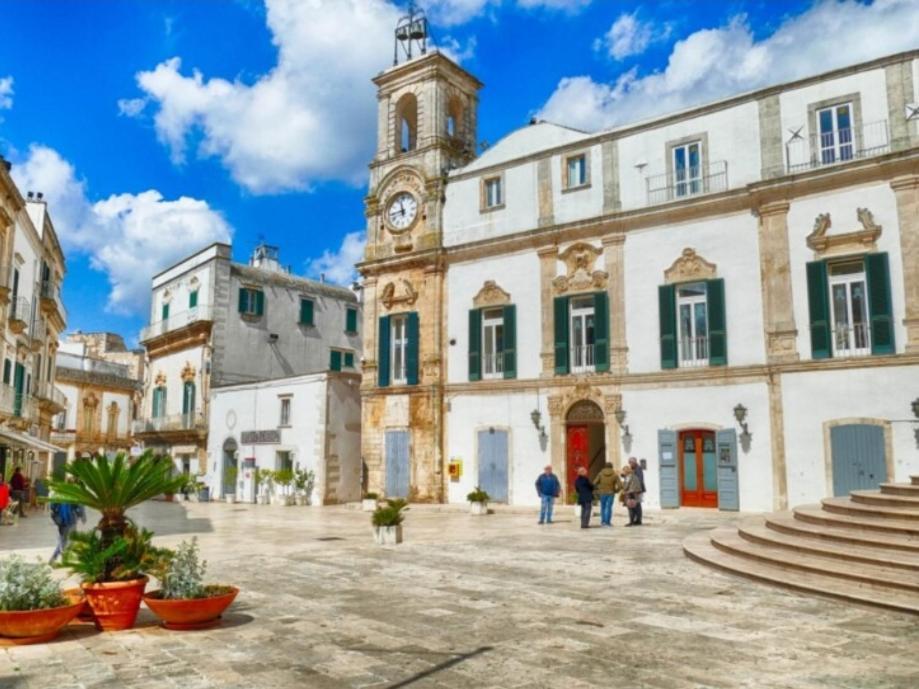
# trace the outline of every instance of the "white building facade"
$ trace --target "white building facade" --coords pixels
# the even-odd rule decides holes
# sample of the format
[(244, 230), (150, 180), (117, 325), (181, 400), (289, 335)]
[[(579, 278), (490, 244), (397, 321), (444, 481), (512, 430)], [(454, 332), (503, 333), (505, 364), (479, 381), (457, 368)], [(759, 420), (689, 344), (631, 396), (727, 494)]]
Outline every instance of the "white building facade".
[[(919, 121), (906, 106), (919, 102), (919, 53), (911, 51), (593, 135), (538, 121), (512, 133), (474, 159), (475, 112), (479, 82), (441, 55), (426, 55), (378, 75), (381, 144), (371, 168), (365, 282), (364, 455), (372, 489), (433, 501), (463, 502), (468, 491), (479, 484), (500, 502), (536, 504), (534, 480), (544, 464), (552, 464), (568, 490), (579, 465), (595, 473), (607, 460), (618, 466), (631, 455), (646, 461), (647, 505), (752, 510), (779, 509), (909, 476), (919, 470), (911, 402), (919, 396)], [(420, 209), (406, 225), (400, 211), (414, 204)]]

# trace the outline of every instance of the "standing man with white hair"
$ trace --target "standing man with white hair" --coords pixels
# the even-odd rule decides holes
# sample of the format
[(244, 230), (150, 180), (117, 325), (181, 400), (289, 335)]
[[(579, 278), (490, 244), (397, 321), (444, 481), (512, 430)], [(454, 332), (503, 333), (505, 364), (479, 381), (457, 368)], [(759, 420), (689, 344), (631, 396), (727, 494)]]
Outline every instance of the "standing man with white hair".
[(552, 523), (553, 502), (560, 494), (560, 490), (561, 486), (559, 480), (554, 474), (551, 465), (546, 465), (543, 472), (537, 479), (535, 483), (536, 490), (541, 502), (540, 511), (539, 524), (548, 523)]

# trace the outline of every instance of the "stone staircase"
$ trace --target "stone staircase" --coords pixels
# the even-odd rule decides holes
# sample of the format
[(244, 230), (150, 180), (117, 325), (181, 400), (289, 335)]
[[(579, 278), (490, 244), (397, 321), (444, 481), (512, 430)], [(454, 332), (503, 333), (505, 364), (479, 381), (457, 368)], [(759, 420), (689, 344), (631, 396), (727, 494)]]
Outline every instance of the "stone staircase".
[(804, 506), (743, 521), (739, 526), (695, 534), (684, 541), (684, 552), (693, 560), (754, 579), (805, 592), (831, 596), (851, 601), (919, 614), (919, 474), (907, 484), (882, 483), (878, 491), (858, 490), (843, 498), (826, 498), (818, 505)]

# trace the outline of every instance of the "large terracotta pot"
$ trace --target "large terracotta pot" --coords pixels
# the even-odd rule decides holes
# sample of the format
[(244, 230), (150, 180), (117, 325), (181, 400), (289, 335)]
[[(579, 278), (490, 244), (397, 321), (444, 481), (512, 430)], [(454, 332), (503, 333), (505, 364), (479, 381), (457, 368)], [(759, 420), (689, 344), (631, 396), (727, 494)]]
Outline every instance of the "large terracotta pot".
[(159, 617), (163, 620), (163, 627), (174, 630), (189, 630), (205, 628), (217, 623), (220, 617), (227, 607), (233, 602), (239, 591), (237, 587), (226, 587), (232, 590), (226, 593), (199, 599), (163, 599), (158, 597), (159, 591), (154, 591), (144, 597), (145, 604)]
[(82, 590), (78, 588), (72, 588), (64, 591), (64, 593), (72, 598), (75, 597), (79, 597), (82, 601), (82, 607), (77, 614), (76, 619), (83, 622), (94, 622), (94, 616), (92, 610), (87, 602)]
[(15, 644), (30, 644), (50, 641), (55, 638), (61, 629), (74, 619), (83, 607), (84, 601), (82, 595), (65, 592), (70, 600), (70, 604), (60, 607), (26, 611), (0, 611), (0, 636), (4, 637), (3, 642)]
[(101, 631), (113, 631), (129, 629), (134, 626), (148, 577), (144, 576), (142, 578), (123, 581), (81, 585), (88, 603), (92, 610), (96, 627)]

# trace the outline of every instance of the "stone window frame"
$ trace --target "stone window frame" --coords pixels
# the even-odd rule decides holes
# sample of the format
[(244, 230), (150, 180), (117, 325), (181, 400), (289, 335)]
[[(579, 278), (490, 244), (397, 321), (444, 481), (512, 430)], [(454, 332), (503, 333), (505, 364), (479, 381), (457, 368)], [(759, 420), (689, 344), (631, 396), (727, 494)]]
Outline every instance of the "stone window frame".
[[(808, 143), (811, 163), (816, 165), (823, 166), (820, 160), (819, 130), (817, 122), (817, 112), (835, 106), (846, 104), (851, 104), (852, 112), (852, 128), (855, 134), (852, 160), (858, 159), (863, 148), (861, 96), (860, 92), (854, 92), (809, 103), (807, 107), (808, 136)], [(844, 163), (850, 161), (835, 161)]]
[[(590, 148), (580, 150), (567, 153), (560, 156), (561, 166), (562, 193), (574, 192), (590, 188), (592, 186), (591, 163), (591, 152)], [(583, 156), (585, 163), (585, 181), (581, 184), (575, 185), (571, 185), (568, 173), (568, 165), (569, 161)]]
[[(480, 213), (487, 213), (504, 209), (506, 205), (506, 180), (504, 170), (495, 174), (485, 175), (480, 178)], [(487, 195), (486, 193), (487, 183), (498, 179), (500, 191), (500, 203), (491, 206), (487, 205)]]
[[(290, 420), (291, 416), (291, 401), (293, 397), (293, 393), (287, 393), (278, 395), (279, 403), (279, 417), (278, 428), (290, 428), (291, 426)], [(287, 404), (287, 417), (285, 421), (284, 411), (285, 401)]]
[[(677, 198), (674, 192), (676, 184), (673, 154), (674, 149), (695, 142), (699, 142), (701, 150), (701, 172), (700, 176), (702, 184), (702, 195), (708, 191), (708, 176), (705, 172), (710, 164), (708, 131), (698, 133), (682, 137), (678, 139), (670, 140), (665, 143), (668, 199)], [(697, 194), (686, 194), (684, 198), (694, 196)]]

